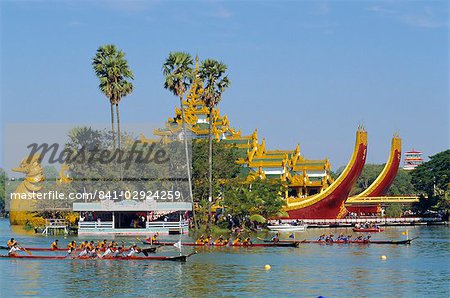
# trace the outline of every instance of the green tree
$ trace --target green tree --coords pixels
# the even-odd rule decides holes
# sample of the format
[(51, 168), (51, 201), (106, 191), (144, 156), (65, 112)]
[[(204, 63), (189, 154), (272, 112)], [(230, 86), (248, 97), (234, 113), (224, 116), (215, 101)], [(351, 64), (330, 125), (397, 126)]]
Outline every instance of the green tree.
[(213, 193), (212, 186), (213, 188), (212, 159), (212, 141), (213, 113), (213, 109), (221, 100), (223, 91), (231, 85), (227, 75), (225, 73), (227, 69), (227, 65), (221, 62), (211, 59), (207, 59), (201, 63), (199, 75), (204, 84), (204, 91), (202, 96), (206, 106), (209, 110), (209, 132), (208, 136), (209, 144), (209, 156), (208, 160), (209, 168), (208, 172), (209, 174), (209, 197), (208, 218), (209, 216), (208, 225), (208, 230), (211, 230), (212, 218), (211, 208), (213, 197)]
[[(217, 197), (221, 191), (221, 185), (228, 180), (235, 178), (239, 175), (243, 167), (235, 162), (239, 155), (239, 149), (236, 148), (222, 142), (213, 142), (213, 149), (214, 153), (213, 158), (213, 166), (212, 170), (214, 183), (213, 186), (213, 196)], [(198, 139), (193, 142), (192, 154), (193, 156), (193, 186), (194, 196), (200, 201), (208, 201), (209, 176), (208, 169), (209, 168), (208, 159), (209, 143), (205, 140)]]
[(51, 165), (45, 165), (43, 169), (45, 178), (48, 182), (48, 180), (55, 181), (59, 176), (59, 174), (55, 166)]
[(249, 184), (240, 180), (234, 180), (227, 184), (225, 188), (224, 205), (227, 213), (239, 218), (241, 222), (244, 222), (246, 218), (249, 218), (253, 215), (259, 215), (267, 219), (278, 215), (285, 203), (282, 194), (284, 193), (285, 187), (279, 180), (258, 179)]
[[(191, 166), (189, 162), (188, 137), (186, 129), (185, 113), (183, 103), (184, 94), (185, 94), (193, 80), (193, 60), (190, 54), (182, 52), (171, 52), (163, 65), (163, 74), (165, 77), (164, 84), (164, 88), (170, 91), (179, 98), (181, 112), (183, 136), (185, 148), (186, 164), (190, 195), (193, 202), (193, 199), (191, 171)], [(195, 209), (193, 210), (194, 224), (195, 229), (197, 230), (197, 222), (195, 213)]]
[(419, 166), (411, 172), (412, 179), (412, 183), (418, 191), (420, 191), (423, 195), (417, 207), (422, 211), (430, 209), (440, 210), (448, 214), (450, 208), (450, 204), (448, 196), (450, 180), (450, 149), (429, 157), (431, 159)]
[(121, 102), (122, 98), (130, 94), (133, 90), (133, 84), (127, 79), (135, 79), (132, 72), (125, 57), (125, 53), (112, 44), (108, 44), (99, 47), (94, 58), (93, 59), (92, 64), (95, 72), (100, 81), (99, 87), (101, 91), (110, 100), (111, 114), (111, 120), (113, 144), (113, 148), (115, 148), (115, 141), (114, 118), (113, 105), (116, 109), (118, 142), (118, 148), (121, 148), (120, 116), (119, 109), (119, 103)]
[(381, 172), (384, 166), (384, 164), (366, 164), (363, 168), (363, 169), (360, 176), (358, 177), (357, 181), (351, 191), (350, 196), (356, 195), (360, 193), (369, 187), (375, 180)]
[(402, 169), (399, 169), (395, 178), (387, 194), (388, 195), (392, 196), (407, 195), (415, 195), (417, 191), (412, 183), (412, 178), (410, 172)]
[(5, 210), (5, 206), (6, 206), (5, 202), (6, 196), (5, 198), (6, 190), (5, 192), (6, 181), (8, 178), (6, 172), (2, 169), (0, 167), (0, 213), (3, 213)]

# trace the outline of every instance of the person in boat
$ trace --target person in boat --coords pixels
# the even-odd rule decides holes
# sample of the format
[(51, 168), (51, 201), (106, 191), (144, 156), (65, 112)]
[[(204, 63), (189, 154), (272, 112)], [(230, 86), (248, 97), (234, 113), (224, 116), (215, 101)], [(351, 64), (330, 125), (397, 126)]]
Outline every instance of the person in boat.
[(369, 242), (371, 237), (371, 235), (366, 236), (368, 237), (364, 237), (363, 241), (365, 242)]
[(272, 239), (272, 242), (277, 243), (279, 242), (279, 232), (275, 232), (277, 233), (272, 237), (271, 241)]
[(111, 243), (106, 249), (104, 253), (103, 252), (103, 257), (113, 255), (114, 251), (114, 247)]
[(96, 258), (98, 257), (100, 253), (100, 249), (97, 247), (93, 248), (95, 249), (89, 251), (88, 256), (91, 258)]
[(90, 241), (87, 246), (88, 246), (89, 250), (92, 251), (95, 249), (95, 245), (94, 241)]
[(331, 243), (335, 241), (333, 238), (335, 236), (332, 234), (328, 236), (327, 236), (325, 240), (325, 242), (327, 242)]
[(240, 245), (241, 244), (241, 240), (240, 236), (237, 236), (235, 240), (233, 241), (233, 245)]
[(196, 241), (195, 243), (198, 244), (204, 244), (205, 239), (204, 235), (201, 235)]
[(103, 241), (99, 243), (98, 247), (102, 249), (106, 249), (107, 245), (107, 241), (105, 238)]
[(214, 244), (217, 245), (223, 245), (224, 243), (224, 238), (221, 234), (215, 241)]
[(56, 250), (59, 249), (58, 244), (58, 239), (56, 239), (50, 246), (50, 247), (52, 250)]
[(129, 251), (129, 253), (128, 251), (127, 257), (130, 257), (141, 252), (141, 249), (135, 244), (133, 244), (132, 248), (131, 246)]
[(67, 247), (68, 249), (68, 251), (69, 255), (72, 251), (76, 250), (77, 246), (76, 241), (74, 240), (70, 242)]
[(157, 233), (153, 235), (151, 239), (152, 243), (157, 243), (158, 241), (158, 239), (157, 239), (159, 235), (158, 231)]
[(18, 253), (16, 253), (22, 249), (18, 246), (17, 242), (13, 244), (8, 252), (8, 256), (18, 256)]
[(8, 248), (12, 248), (15, 244), (17, 244), (16, 240), (13, 238), (11, 238), (7, 243)]
[(79, 246), (80, 251), (81, 250), (84, 250), (88, 243), (87, 241), (82, 241)]
[(363, 240), (363, 236), (362, 235), (358, 236), (355, 240), (356, 241), (362, 241)]
[(210, 245), (212, 242), (212, 235), (208, 235), (204, 240), (203, 244), (206, 245)]
[(88, 255), (90, 251), (89, 246), (88, 245), (84, 246), (84, 247), (78, 255), (78, 257), (83, 257)]
[(244, 239), (242, 243), (242, 245), (246, 246), (250, 246), (252, 245), (252, 241), (251, 241), (250, 237), (248, 237)]
[(321, 234), (318, 239), (318, 241), (324, 241), (325, 239), (325, 234)]
[(343, 241), (347, 243), (348, 242), (351, 240), (352, 235), (347, 235), (349, 236), (344, 236), (342, 239)]

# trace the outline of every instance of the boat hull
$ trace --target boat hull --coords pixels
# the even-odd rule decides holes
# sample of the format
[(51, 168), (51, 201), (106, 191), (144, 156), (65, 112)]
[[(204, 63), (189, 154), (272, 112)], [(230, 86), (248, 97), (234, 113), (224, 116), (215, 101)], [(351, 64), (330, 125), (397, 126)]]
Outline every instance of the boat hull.
[(154, 256), (148, 257), (142, 256), (134, 256), (126, 257), (122, 256), (116, 257), (92, 258), (88, 257), (77, 257), (55, 256), (44, 256), (22, 255), (14, 256), (0, 255), (0, 258), (19, 259), (29, 259), (52, 260), (129, 260), (152, 261), (174, 261), (185, 262), (190, 255), (174, 256), (170, 257), (162, 256)]
[[(315, 240), (310, 240), (294, 241), (299, 244), (356, 244), (360, 245), (381, 244), (406, 245), (407, 245), (411, 244), (412, 240), (416, 239), (417, 238), (413, 238), (411, 239), (394, 241), (392, 240), (372, 240), (350, 241), (336, 241), (330, 242)], [(279, 240), (278, 244), (279, 243), (290, 243), (295, 242), (291, 240)], [(268, 243), (273, 241), (268, 239), (264, 239), (263, 241)]]
[(361, 229), (353, 228), (352, 230), (355, 232), (360, 232), (371, 233), (375, 233), (382, 232), (385, 230), (380, 228), (379, 229), (371, 228)]
[[(286, 243), (263, 243), (241, 244), (208, 244), (186, 243), (182, 243), (183, 246), (204, 247), (241, 247), (245, 248), (260, 247), (297, 247), (299, 246), (298, 242), (292, 241), (294, 242)], [(156, 243), (153, 243), (155, 245), (172, 246), (176, 243), (174, 242), (160, 242)], [(143, 245), (144, 244), (150, 245), (152, 243), (149, 242), (143, 241)]]

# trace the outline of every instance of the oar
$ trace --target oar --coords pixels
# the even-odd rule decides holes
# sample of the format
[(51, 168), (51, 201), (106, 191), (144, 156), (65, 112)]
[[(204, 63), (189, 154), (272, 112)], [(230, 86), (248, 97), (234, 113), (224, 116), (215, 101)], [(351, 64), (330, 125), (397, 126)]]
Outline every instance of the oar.
[(20, 249), (24, 250), (28, 255), (32, 255), (32, 253), (23, 247), (20, 247)]

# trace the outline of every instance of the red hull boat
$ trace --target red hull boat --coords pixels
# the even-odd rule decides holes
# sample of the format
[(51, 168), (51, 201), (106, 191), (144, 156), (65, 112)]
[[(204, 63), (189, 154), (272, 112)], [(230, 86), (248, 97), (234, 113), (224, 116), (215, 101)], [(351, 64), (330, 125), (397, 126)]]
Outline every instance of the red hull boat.
[[(247, 248), (256, 247), (298, 247), (299, 243), (296, 241), (291, 241), (293, 242), (285, 243), (263, 243), (241, 244), (208, 244), (186, 243), (182, 243), (183, 246), (206, 247), (243, 247)], [(147, 241), (143, 241), (143, 244), (152, 245), (172, 246), (176, 243), (174, 242), (157, 242), (151, 243)]]
[(186, 262), (187, 258), (194, 254), (196, 252), (188, 255), (174, 256), (134, 256), (126, 257), (122, 256), (116, 257), (92, 258), (88, 257), (77, 257), (55, 256), (42, 256), (26, 255), (10, 256), (4, 255), (0, 255), (0, 258), (21, 259), (29, 259), (52, 260), (132, 260), (155, 261), (175, 261)]
[(356, 232), (364, 232), (373, 233), (382, 232), (385, 230), (381, 228), (353, 228), (353, 231)]

